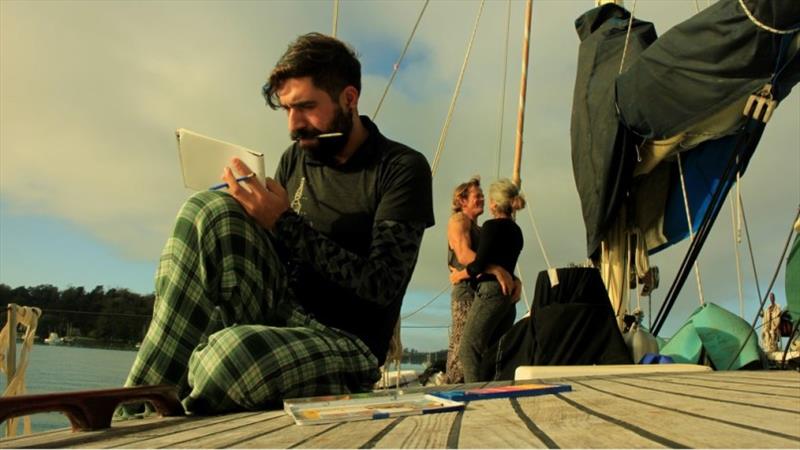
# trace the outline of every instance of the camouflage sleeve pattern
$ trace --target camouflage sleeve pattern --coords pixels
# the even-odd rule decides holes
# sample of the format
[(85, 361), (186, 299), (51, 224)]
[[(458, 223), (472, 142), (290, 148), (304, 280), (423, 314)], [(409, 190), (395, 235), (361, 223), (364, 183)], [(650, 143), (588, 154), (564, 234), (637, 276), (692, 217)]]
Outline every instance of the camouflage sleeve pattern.
[(299, 215), (289, 210), (276, 222), (275, 236), (286, 245), (293, 258), (311, 266), (317, 273), (339, 285), (353, 290), (360, 298), (382, 304), (387, 304), (396, 298), (398, 293), (406, 287), (415, 266), (425, 227), (423, 222), (400, 222), (389, 220), (377, 221), (373, 226), (371, 245), (368, 256), (364, 257), (346, 250), (326, 236), (310, 227)]

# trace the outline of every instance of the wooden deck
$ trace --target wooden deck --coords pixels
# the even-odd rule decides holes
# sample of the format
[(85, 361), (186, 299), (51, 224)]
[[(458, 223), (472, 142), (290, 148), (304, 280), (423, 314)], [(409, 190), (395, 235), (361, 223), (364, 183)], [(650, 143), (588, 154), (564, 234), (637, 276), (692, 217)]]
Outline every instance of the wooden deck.
[(52, 431), (0, 441), (1, 448), (162, 448), (542, 448), (800, 448), (800, 373), (789, 371), (754, 371), (578, 377), (545, 380), (572, 384), (573, 392), (535, 397), (472, 401), (464, 411), (327, 425), (298, 426), (282, 411), (248, 412), (213, 417), (157, 418), (114, 423), (111, 429), (97, 432)]

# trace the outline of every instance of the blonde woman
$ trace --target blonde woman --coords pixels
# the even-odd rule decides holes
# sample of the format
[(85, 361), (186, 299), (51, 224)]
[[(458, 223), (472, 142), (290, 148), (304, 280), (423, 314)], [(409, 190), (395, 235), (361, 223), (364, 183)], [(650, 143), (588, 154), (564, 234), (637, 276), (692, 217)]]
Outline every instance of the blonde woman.
[(513, 274), (518, 258), (523, 246), (523, 238), (521, 230), (514, 220), (514, 213), (525, 207), (525, 200), (515, 185), (509, 179), (501, 179), (491, 185), (489, 192), (489, 208), (493, 218), (485, 222), (482, 226), (478, 248), (475, 259), (462, 270), (454, 272), (451, 276), (451, 280), (468, 279), (475, 288), (475, 297), (468, 314), (461, 339), (459, 354), (464, 373), (464, 381), (468, 383), (483, 380), (486, 376), (481, 368), (484, 351), (500, 338), (513, 324), (515, 317), (515, 305), (518, 295), (515, 282), (513, 289), (508, 282), (497, 276), (497, 265), (509, 274)]

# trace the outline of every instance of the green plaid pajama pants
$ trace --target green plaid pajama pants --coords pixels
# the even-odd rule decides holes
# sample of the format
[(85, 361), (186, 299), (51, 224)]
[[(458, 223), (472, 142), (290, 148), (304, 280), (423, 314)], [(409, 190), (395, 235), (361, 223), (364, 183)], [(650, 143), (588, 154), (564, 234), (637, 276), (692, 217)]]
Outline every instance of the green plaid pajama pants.
[(167, 383), (177, 385), (187, 411), (198, 413), (214, 413), (245, 409), (251, 410), (274, 406), (284, 398), (329, 394), (339, 394), (369, 390), (379, 376), (377, 360), (362, 341), (349, 333), (323, 325), (308, 315), (292, 300), (285, 269), (276, 253), (269, 234), (247, 215), (237, 202), (227, 193), (208, 191), (190, 197), (179, 212), (173, 233), (163, 251), (156, 277), (156, 297), (152, 320), (127, 380), (125, 386)]

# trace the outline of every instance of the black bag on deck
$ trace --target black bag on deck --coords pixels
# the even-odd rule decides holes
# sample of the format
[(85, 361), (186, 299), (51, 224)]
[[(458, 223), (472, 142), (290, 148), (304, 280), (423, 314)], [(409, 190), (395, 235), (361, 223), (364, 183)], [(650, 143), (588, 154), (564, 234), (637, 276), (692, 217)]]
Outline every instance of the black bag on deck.
[(515, 324), (498, 342), (495, 380), (513, 379), (515, 368), (521, 365), (581, 365), (604, 364), (632, 364), (633, 362), (617, 325), (605, 287), (597, 269), (588, 268), (557, 269), (559, 284), (551, 289), (547, 271), (540, 272), (536, 284), (531, 317), (524, 318)]

